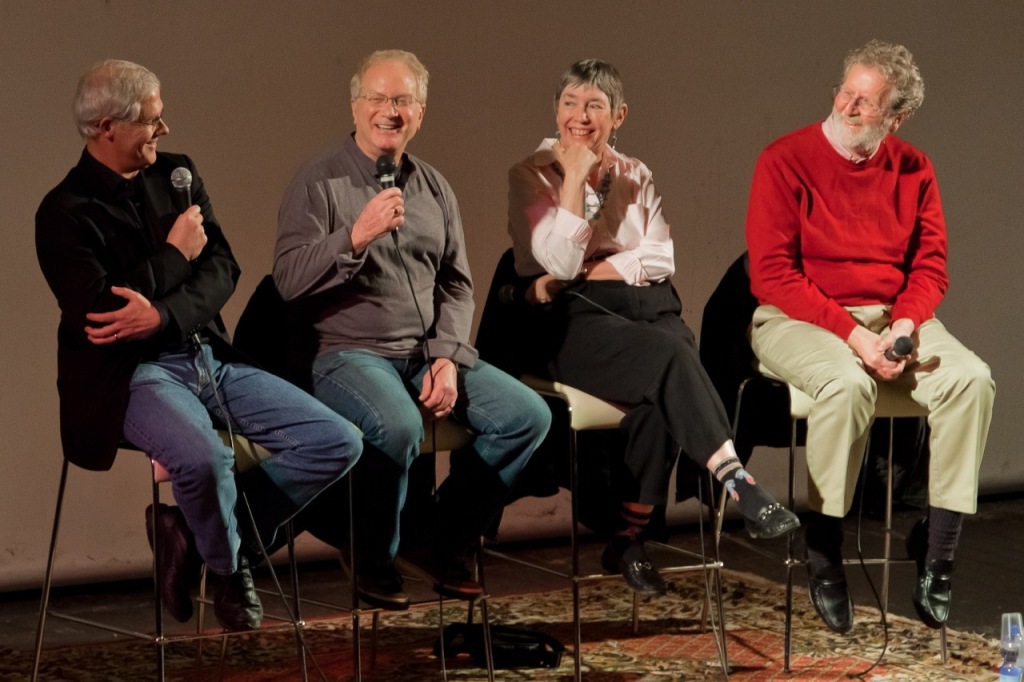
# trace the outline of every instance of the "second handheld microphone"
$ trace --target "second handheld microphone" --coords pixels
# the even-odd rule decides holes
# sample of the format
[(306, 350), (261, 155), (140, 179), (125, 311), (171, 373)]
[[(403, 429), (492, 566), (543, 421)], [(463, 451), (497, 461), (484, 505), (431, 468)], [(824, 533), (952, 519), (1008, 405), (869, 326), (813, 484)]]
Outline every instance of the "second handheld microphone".
[(895, 340), (892, 347), (885, 351), (884, 355), (890, 362), (899, 362), (911, 354), (914, 349), (914, 343), (910, 336), (901, 336)]
[[(389, 155), (381, 155), (376, 161), (376, 170), (382, 189), (392, 188), (396, 186), (396, 165), (394, 159)], [(398, 245), (398, 232), (396, 228), (391, 234), (396, 246)]]

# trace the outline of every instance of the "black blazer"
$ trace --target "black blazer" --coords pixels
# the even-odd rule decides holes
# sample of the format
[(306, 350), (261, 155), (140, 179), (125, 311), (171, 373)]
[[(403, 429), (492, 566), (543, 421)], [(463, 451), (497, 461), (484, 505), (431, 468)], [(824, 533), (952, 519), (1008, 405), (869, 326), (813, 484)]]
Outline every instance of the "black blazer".
[[(139, 362), (156, 356), (161, 350), (181, 345), (193, 331), (201, 331), (221, 356), (229, 348), (227, 334), (219, 312), (234, 290), (240, 270), (221, 231), (202, 182), (191, 159), (183, 155), (159, 153), (155, 164), (137, 175), (153, 236), (140, 229), (131, 214), (133, 208), (105, 183), (85, 151), (77, 166), (44, 198), (36, 214), (36, 250), (41, 269), (60, 306), (61, 316), (58, 332), (58, 384), (63, 452), (68, 461), (91, 470), (109, 470), (123, 435), (123, 421), (128, 402), (130, 380)], [(124, 299), (110, 293), (114, 285), (130, 288), (153, 302), (161, 301), (170, 317), (164, 330), (147, 340), (96, 346), (85, 337), (86, 313), (116, 310), (124, 305)], [(188, 262), (176, 248), (166, 243), (166, 237), (179, 213), (174, 206), (169, 174), (181, 165), (193, 172), (192, 203), (201, 206), (208, 242), (197, 260)]]

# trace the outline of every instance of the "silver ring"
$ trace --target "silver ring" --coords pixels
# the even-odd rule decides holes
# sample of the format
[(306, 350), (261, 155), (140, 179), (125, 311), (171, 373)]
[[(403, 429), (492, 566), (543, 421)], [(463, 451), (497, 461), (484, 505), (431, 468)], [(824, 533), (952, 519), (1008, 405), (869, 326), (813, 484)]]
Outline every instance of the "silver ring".
[(114, 335), (114, 340), (117, 341), (118, 339), (118, 334), (116, 331)]

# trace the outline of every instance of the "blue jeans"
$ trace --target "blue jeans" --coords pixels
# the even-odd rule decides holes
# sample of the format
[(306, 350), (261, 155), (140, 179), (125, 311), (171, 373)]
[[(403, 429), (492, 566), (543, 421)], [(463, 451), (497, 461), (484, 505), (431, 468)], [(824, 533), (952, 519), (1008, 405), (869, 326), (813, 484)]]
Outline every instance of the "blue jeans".
[[(417, 399), (429, 366), (423, 358), (386, 358), (364, 350), (332, 352), (317, 359), (312, 370), (315, 396), (364, 431), (365, 454), (354, 479), (358, 519), (360, 555), (373, 562), (393, 558), (398, 551), (400, 514), (405, 502), (409, 469), (424, 436), (423, 418)], [(476, 435), (472, 447), (452, 454), (451, 472), (437, 492), (437, 527), (444, 530), (438, 541), (441, 551), (455, 556), (465, 551), (500, 513), (509, 489), (549, 429), (551, 417), (548, 407), (534, 391), (495, 367), (479, 360), (472, 368), (458, 366), (458, 398), (450, 418), (470, 428)]]
[(241, 543), (236, 518), (237, 492), (232, 449), (224, 444), (216, 430), (230, 423), (233, 431), (274, 453), (256, 469), (238, 477), (253, 481), (252, 492), (246, 492), (261, 539), (269, 545), (276, 530), (326, 487), (346, 474), (362, 452), (361, 434), (353, 426), (299, 388), (267, 372), (243, 364), (219, 362), (205, 343), (199, 353), (191, 349), (160, 354), (157, 360), (141, 363), (133, 375), (124, 427), (125, 437), (168, 470), (174, 495), (196, 540), (198, 550), (210, 570), (223, 576), (235, 572)]

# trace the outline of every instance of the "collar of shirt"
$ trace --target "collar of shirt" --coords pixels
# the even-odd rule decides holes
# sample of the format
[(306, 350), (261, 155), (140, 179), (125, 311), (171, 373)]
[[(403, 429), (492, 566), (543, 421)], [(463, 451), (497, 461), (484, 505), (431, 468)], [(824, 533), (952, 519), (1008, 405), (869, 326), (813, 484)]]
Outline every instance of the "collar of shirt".
[(134, 194), (134, 181), (125, 178), (96, 159), (87, 150), (83, 150), (83, 158), (85, 164), (96, 177), (101, 187), (112, 197), (123, 200), (129, 200)]
[[(374, 178), (379, 183), (376, 166), (376, 159), (371, 159), (356, 144), (353, 133), (346, 142), (345, 146), (352, 158), (356, 160), (357, 165), (361, 169), (365, 176)], [(415, 164), (407, 153), (403, 153), (401, 158), (396, 160), (396, 188), (404, 188), (409, 178), (416, 170)]]

